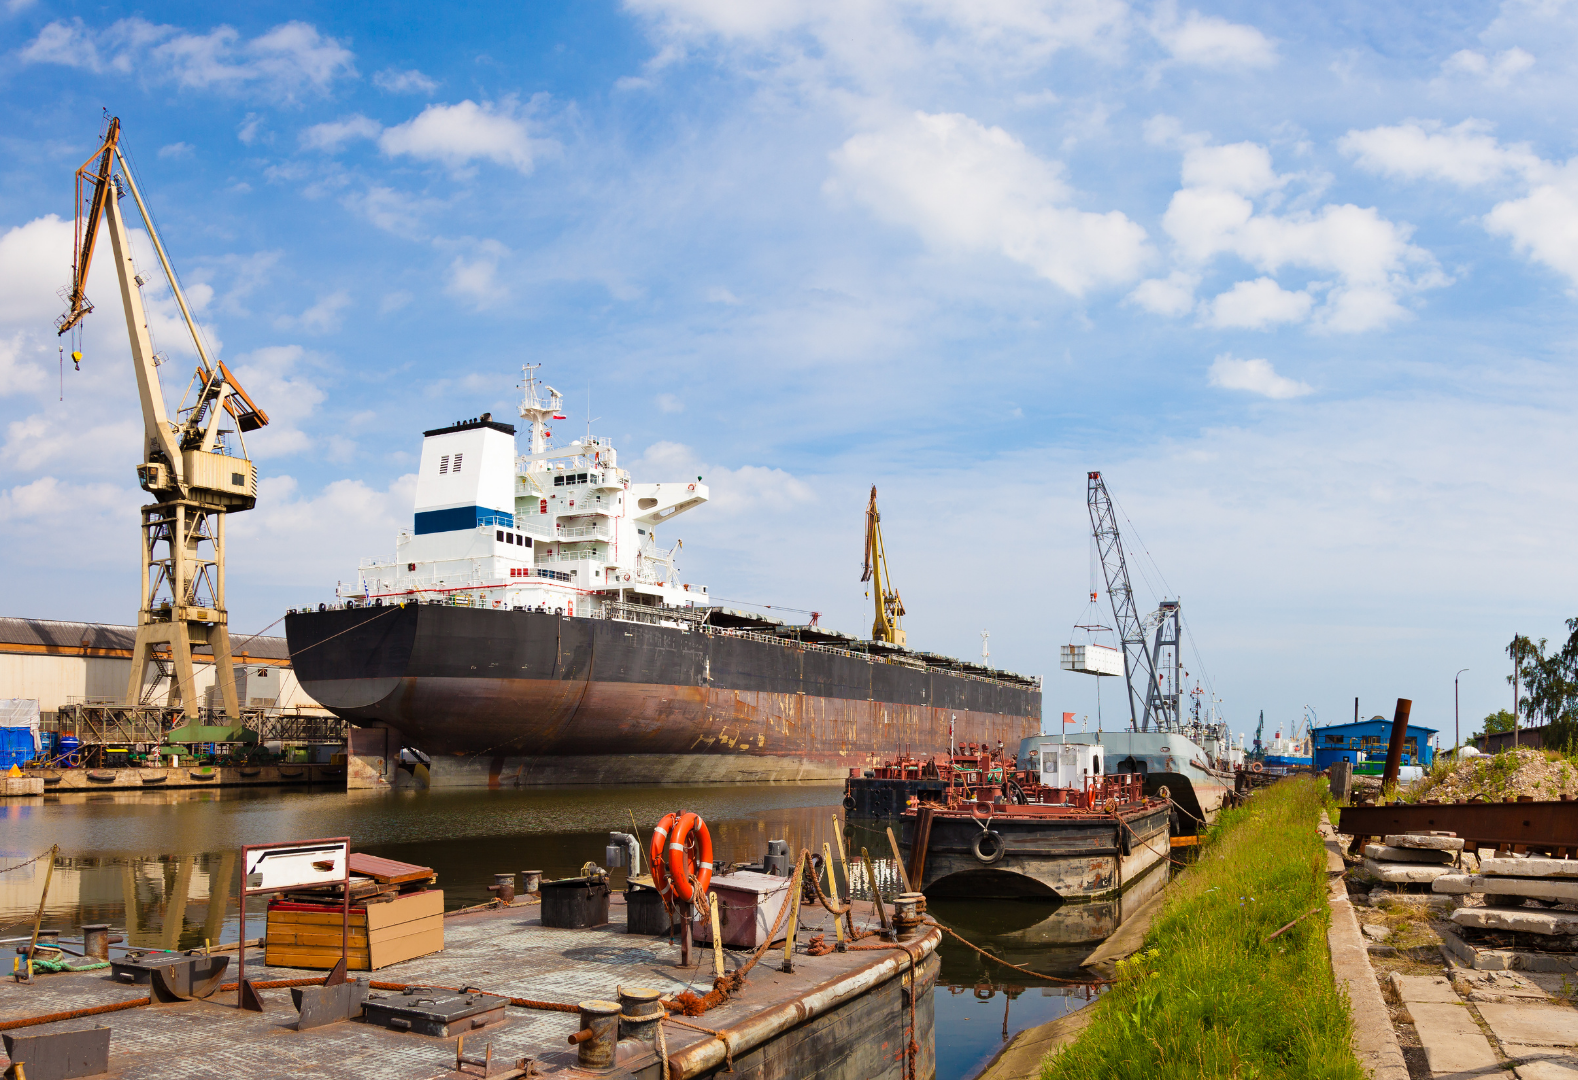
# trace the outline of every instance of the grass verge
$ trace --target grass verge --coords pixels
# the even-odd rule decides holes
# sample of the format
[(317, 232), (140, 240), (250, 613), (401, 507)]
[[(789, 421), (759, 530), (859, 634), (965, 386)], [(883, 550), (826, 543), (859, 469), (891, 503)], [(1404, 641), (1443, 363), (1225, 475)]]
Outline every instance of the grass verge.
[[(1042, 1064), (1041, 1080), (1152, 1080), (1156, 1077), (1308, 1078), (1362, 1080), (1365, 1074), (1351, 1050), (1349, 1003), (1333, 982), (1326, 941), (1325, 853), (1316, 828), (1327, 798), (1325, 780), (1288, 779), (1256, 794), (1245, 807), (1222, 812), (1195, 864), (1171, 885), (1171, 896), (1147, 938), (1145, 950), (1119, 965), (1118, 983), (1092, 1007), (1098, 1010), (1080, 1039)], [(1280, 927), (1314, 910), (1277, 938), (1267, 941)]]

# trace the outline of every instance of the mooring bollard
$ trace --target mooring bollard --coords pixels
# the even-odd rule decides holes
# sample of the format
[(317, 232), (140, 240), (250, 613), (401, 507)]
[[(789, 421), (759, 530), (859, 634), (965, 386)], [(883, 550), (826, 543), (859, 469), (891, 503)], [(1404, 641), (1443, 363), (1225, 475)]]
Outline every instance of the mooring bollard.
[(109, 946), (111, 942), (109, 924), (83, 924), (81, 928), (83, 935), (83, 951), (84, 957), (92, 957), (102, 961), (109, 960)]
[(510, 873), (494, 873), (495, 883), (488, 887), (488, 891), (493, 894), (505, 904), (511, 904), (515, 895), (515, 873)]
[(648, 1043), (656, 1043), (658, 1025), (665, 1014), (665, 1007), (660, 1003), (661, 992), (655, 989), (640, 987), (620, 987), (619, 994), (621, 1010), (619, 1018), (619, 1039), (635, 1039)]
[(567, 1038), (569, 1043), (577, 1046), (577, 1063), (580, 1068), (605, 1069), (613, 1065), (619, 1034), (619, 1015), (622, 1007), (617, 1003), (601, 1000), (589, 1000), (578, 1003), (582, 1029)]
[(528, 895), (540, 893), (542, 874), (541, 870), (528, 870), (522, 872), (522, 892)]
[(906, 940), (912, 937), (923, 923), (923, 917), (925, 910), (925, 899), (923, 894), (916, 892), (900, 893), (895, 899), (893, 918), (900, 940)]

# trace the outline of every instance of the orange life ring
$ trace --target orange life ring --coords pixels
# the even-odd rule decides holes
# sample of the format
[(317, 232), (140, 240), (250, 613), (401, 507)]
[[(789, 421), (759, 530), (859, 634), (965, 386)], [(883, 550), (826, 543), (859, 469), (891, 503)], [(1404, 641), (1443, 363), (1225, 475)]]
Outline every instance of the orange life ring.
[(1252, 763), (1250, 767), (1251, 771), (1255, 773), (1259, 773), (1263, 771), (1263, 767), (1262, 763), (1257, 761)]
[(658, 889), (666, 905), (673, 891), (665, 873), (665, 849), (670, 831), (674, 826), (678, 818), (677, 814), (669, 813), (656, 825), (649, 847), (648, 860), (654, 884)]
[(688, 491), (694, 491), (696, 488), (696, 484), (693, 483), (688, 485)]
[(700, 816), (692, 812), (684, 812), (675, 826), (667, 844), (668, 871), (673, 892), (681, 901), (692, 902), (698, 893), (706, 894), (710, 885), (713, 868), (713, 849), (709, 831)]

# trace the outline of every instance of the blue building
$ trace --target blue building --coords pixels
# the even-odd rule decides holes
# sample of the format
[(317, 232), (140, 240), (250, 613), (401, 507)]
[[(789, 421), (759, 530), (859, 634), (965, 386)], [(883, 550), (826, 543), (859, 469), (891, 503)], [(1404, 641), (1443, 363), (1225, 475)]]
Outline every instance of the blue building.
[[(1312, 733), (1314, 768), (1318, 773), (1336, 762), (1347, 760), (1357, 766), (1364, 762), (1384, 764), (1391, 735), (1392, 721), (1382, 716), (1375, 716), (1369, 720), (1317, 728)], [(1431, 739), (1439, 730), (1410, 724), (1406, 730), (1401, 764), (1430, 768), (1433, 762)]]

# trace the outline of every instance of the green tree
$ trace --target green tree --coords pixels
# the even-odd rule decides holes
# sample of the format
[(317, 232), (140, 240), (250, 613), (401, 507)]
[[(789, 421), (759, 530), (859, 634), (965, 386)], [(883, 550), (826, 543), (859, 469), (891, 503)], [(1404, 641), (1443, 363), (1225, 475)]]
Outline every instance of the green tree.
[(1514, 715), (1511, 711), (1502, 709), (1485, 717), (1482, 734), (1494, 734), (1512, 731), (1514, 724)]
[(1535, 642), (1521, 635), (1515, 636), (1507, 648), (1508, 655), (1514, 662), (1516, 675), (1507, 678), (1521, 690), (1517, 709), (1526, 719), (1526, 726), (1546, 726), (1543, 741), (1547, 748), (1568, 751), (1578, 745), (1578, 616), (1565, 621), (1571, 636), (1560, 649), (1546, 655), (1547, 638)]

